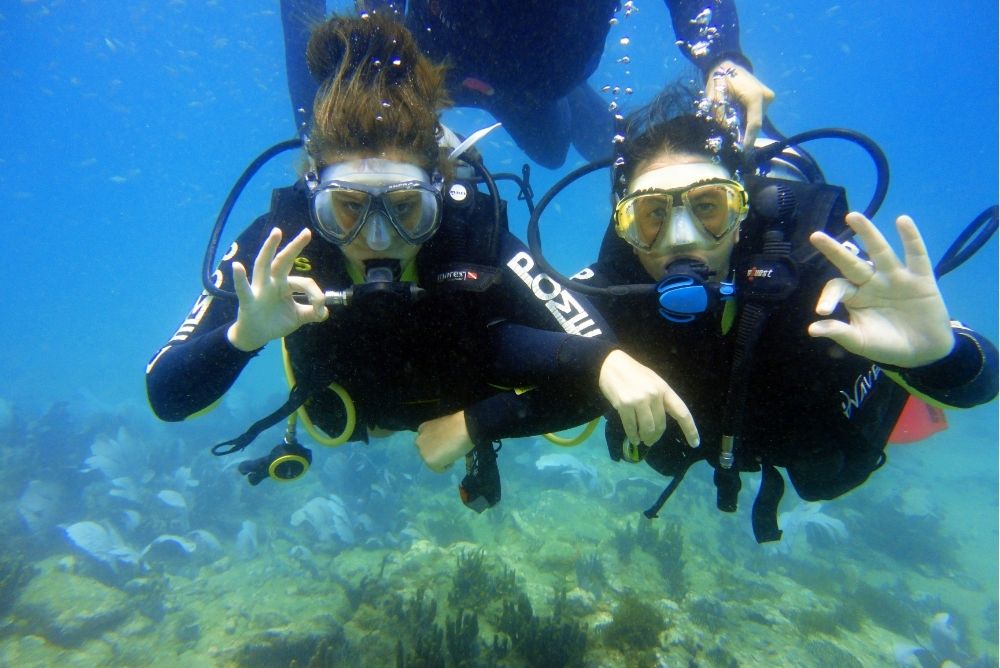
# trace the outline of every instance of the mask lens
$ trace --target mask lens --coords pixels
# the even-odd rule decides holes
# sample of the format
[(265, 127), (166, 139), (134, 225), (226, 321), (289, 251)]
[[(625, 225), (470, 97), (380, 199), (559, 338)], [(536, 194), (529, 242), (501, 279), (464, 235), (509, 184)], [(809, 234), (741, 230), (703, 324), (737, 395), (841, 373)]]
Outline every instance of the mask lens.
[(718, 238), (727, 233), (737, 221), (740, 207), (738, 194), (733, 187), (727, 184), (714, 183), (693, 187), (684, 193), (683, 198), (689, 212), (695, 220), (699, 221), (706, 231)]
[(438, 201), (433, 191), (422, 187), (408, 187), (388, 191), (383, 196), (383, 202), (397, 229), (406, 240), (412, 243), (421, 243), (432, 233), (436, 230), (439, 219), (438, 215), (439, 211)]
[(354, 235), (356, 229), (364, 219), (370, 204), (370, 197), (367, 193), (355, 190), (340, 188), (324, 188), (316, 193), (313, 200), (313, 206), (315, 221), (325, 234), (336, 241), (347, 240)]
[(620, 202), (615, 212), (615, 220), (617, 233), (630, 244), (642, 250), (648, 250), (652, 248), (663, 229), (670, 221), (673, 199), (672, 195), (663, 193), (646, 193), (628, 196)]

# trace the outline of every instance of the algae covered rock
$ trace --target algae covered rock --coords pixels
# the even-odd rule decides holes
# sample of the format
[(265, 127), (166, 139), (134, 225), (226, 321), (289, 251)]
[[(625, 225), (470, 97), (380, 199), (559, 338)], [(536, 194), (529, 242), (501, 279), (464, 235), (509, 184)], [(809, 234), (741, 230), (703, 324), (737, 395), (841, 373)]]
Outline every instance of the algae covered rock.
[(121, 624), (132, 613), (125, 593), (90, 578), (58, 571), (53, 571), (34, 578), (24, 590), (13, 610), (17, 622), (26, 626), (55, 644), (69, 647), (76, 646), (88, 639), (97, 637)]

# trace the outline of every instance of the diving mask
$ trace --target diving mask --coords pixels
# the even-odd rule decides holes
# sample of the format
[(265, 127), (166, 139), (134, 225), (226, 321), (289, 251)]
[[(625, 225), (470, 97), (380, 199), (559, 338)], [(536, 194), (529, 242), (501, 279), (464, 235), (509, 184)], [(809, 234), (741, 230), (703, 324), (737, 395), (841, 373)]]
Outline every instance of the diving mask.
[[(746, 217), (748, 210), (748, 197), (742, 185), (736, 181), (723, 177), (725, 170), (713, 164), (681, 164), (668, 166), (645, 173), (635, 180), (631, 193), (621, 199), (615, 207), (614, 220), (617, 234), (632, 246), (643, 251), (658, 249), (664, 244), (668, 230), (673, 225), (682, 225), (685, 221), (678, 218), (678, 213), (682, 213), (687, 222), (694, 223), (712, 245), (726, 236)], [(684, 185), (670, 188), (670, 181), (676, 182), (682, 176)], [(673, 240), (672, 245), (693, 242), (687, 238), (683, 240)]]
[(423, 169), (412, 164), (372, 158), (333, 164), (322, 169), (320, 173), (310, 172), (306, 177), (306, 184), (309, 191), (310, 213), (317, 230), (326, 240), (338, 245), (349, 245), (364, 228), (367, 244), (374, 250), (385, 250), (391, 243), (390, 227), (408, 244), (419, 245), (427, 241), (440, 226), (442, 211), (442, 195), (438, 184), (434, 184)]

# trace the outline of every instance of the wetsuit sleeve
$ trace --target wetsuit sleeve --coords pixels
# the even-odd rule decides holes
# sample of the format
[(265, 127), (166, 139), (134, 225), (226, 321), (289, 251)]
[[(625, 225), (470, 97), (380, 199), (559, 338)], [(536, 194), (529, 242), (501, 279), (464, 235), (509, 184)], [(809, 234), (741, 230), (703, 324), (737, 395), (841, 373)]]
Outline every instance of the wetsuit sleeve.
[(301, 135), (306, 131), (312, 112), (313, 103), (318, 87), (308, 68), (306, 57), (306, 51), (312, 27), (324, 19), (326, 8), (326, 0), (281, 0), (280, 5), (285, 51), (286, 74), (296, 131)]
[(739, 41), (739, 23), (734, 0), (717, 0), (709, 4), (703, 0), (665, 0), (670, 14), (674, 30), (681, 52), (705, 74), (722, 60), (730, 59), (752, 71), (752, 65), (742, 52)]
[[(234, 347), (225, 334), (236, 318), (239, 303), (234, 299), (219, 298), (203, 292), (175, 334), (154, 356), (147, 366), (146, 373), (147, 395), (153, 411), (161, 419), (167, 421), (183, 420), (209, 407), (227, 391), (256, 352), (244, 352)], [(221, 288), (233, 290), (231, 264), (237, 260), (250, 268), (264, 239), (263, 230), (269, 230), (269, 217), (263, 216), (240, 236), (220, 264), (216, 276), (222, 276)]]
[(474, 443), (485, 443), (505, 437), (525, 436), (571, 428), (598, 416), (608, 408), (598, 386), (601, 365), (615, 346), (607, 339), (609, 329), (591, 303), (583, 296), (564, 289), (539, 270), (525, 246), (511, 235), (505, 233), (500, 244), (500, 264), (503, 273), (500, 283), (503, 317), (490, 327), (491, 374), (498, 384), (520, 387), (531, 386), (530, 390), (520, 394), (512, 392), (498, 394), (465, 408), (466, 424)]
[(907, 389), (943, 405), (954, 408), (967, 408), (981, 404), (996, 398), (998, 391), (998, 353), (995, 346), (979, 334), (959, 323), (953, 323), (952, 327), (956, 343), (948, 356), (932, 364), (911, 369), (886, 369), (890, 376)]
[[(524, 244), (511, 234), (503, 233), (499, 244), (500, 252), (502, 317), (495, 322), (493, 340), (496, 352), (495, 369), (498, 374), (506, 374), (515, 383), (531, 382), (552, 377), (579, 377), (581, 372), (596, 377), (605, 358), (614, 349), (612, 331), (593, 304), (583, 295), (566, 289), (550, 278), (540, 269)], [(506, 325), (497, 329), (499, 323)]]

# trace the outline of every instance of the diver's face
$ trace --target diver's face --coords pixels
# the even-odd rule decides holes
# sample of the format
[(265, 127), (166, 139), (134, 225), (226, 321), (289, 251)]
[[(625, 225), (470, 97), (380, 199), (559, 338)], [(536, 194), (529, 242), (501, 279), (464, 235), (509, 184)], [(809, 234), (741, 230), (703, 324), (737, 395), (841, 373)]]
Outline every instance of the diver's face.
[[(707, 265), (716, 278), (724, 278), (730, 271), (730, 257), (739, 237), (739, 224), (727, 231), (719, 238), (715, 238), (696, 217), (699, 208), (706, 209), (711, 202), (691, 201), (691, 207), (673, 207), (665, 228), (660, 233), (655, 245), (647, 250), (633, 249), (642, 267), (653, 280), (660, 281), (665, 275), (667, 266), (676, 260), (683, 258), (697, 259)], [(700, 181), (733, 178), (727, 169), (704, 156), (672, 153), (664, 153), (640, 165), (629, 184), (628, 193), (651, 189), (669, 191), (681, 189)]]
[[(336, 198), (332, 200), (330, 211), (332, 219), (339, 221), (348, 221), (363, 226), (350, 242), (339, 246), (349, 263), (360, 273), (364, 273), (365, 263), (371, 260), (397, 259), (403, 267), (414, 259), (423, 246), (404, 240), (387, 217), (388, 211), (378, 210), (368, 214), (362, 221), (356, 216), (363, 210), (367, 196), (362, 192), (338, 191)], [(335, 178), (348, 183), (357, 183), (363, 186), (381, 187), (409, 181), (429, 182), (427, 174), (419, 167), (417, 157), (406, 152), (396, 151), (377, 156), (361, 155), (356, 154), (332, 156), (327, 164), (344, 165)], [(393, 194), (394, 213), (406, 216), (410, 208), (415, 212), (422, 200), (419, 193), (398, 192)]]

